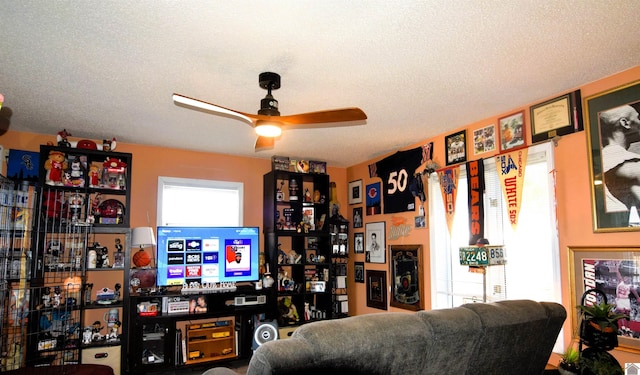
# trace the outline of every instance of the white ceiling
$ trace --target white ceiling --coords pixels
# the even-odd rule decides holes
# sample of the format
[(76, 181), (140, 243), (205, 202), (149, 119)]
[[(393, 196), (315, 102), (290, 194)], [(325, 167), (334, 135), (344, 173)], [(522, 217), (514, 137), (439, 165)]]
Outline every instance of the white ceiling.
[[(119, 141), (263, 158), (279, 155), (327, 161), (330, 166), (346, 167), (383, 155), (436, 135), (575, 88), (583, 84), (638, 65), (640, 61), (640, 3), (635, 0), (561, 0), (303, 1), (26, 1), (0, 0), (0, 93), (5, 94), (1, 124), (10, 129), (54, 135), (65, 127), (75, 137), (97, 139), (116, 137)], [(339, 128), (286, 130), (272, 150), (255, 152), (253, 129), (241, 121), (178, 107), (170, 99), (173, 91), (244, 112), (256, 113), (266, 92), (258, 86), (258, 75), (268, 70), (282, 75), (282, 88), (273, 92), (283, 115), (346, 107), (360, 107), (369, 115), (366, 124)]]

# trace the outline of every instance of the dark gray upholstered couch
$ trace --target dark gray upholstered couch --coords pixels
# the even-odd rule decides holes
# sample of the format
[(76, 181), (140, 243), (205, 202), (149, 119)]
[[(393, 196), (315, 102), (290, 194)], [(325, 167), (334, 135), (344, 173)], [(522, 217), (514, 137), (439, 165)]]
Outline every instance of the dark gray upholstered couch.
[(507, 375), (542, 374), (566, 315), (564, 307), (555, 303), (542, 303), (526, 300), (515, 300), (492, 303), (467, 304), (457, 308), (441, 310), (421, 311), (414, 313), (378, 313), (306, 324), (298, 328), (289, 339), (266, 342), (253, 353), (246, 375), (287, 374), (376, 374), (395, 375), (426, 374), (479, 375), (486, 374)]

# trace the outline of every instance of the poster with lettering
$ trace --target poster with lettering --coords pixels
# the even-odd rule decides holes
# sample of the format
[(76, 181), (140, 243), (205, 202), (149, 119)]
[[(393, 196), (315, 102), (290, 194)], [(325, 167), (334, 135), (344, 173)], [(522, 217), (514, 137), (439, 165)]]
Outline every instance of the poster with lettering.
[[(613, 304), (615, 312), (628, 315), (630, 319), (622, 319), (618, 321), (619, 335), (639, 339), (640, 335), (640, 298), (638, 289), (640, 285), (640, 273), (635, 260), (605, 259), (597, 259), (583, 258), (582, 263), (583, 290), (598, 289), (606, 295), (608, 303)], [(596, 293), (585, 295), (585, 305), (591, 305), (599, 302)]]
[(521, 199), (524, 181), (525, 169), (528, 153), (528, 148), (522, 148), (517, 150), (501, 154), (496, 157), (496, 167), (500, 179), (511, 227), (516, 230), (519, 213), (522, 203)]

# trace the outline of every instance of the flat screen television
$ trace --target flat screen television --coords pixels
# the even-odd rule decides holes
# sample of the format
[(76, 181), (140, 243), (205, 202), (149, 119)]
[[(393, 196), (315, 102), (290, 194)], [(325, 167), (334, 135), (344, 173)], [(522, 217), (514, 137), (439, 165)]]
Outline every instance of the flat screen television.
[(157, 244), (158, 262), (157, 285), (162, 286), (170, 286), (188, 284), (192, 282), (204, 283), (235, 282), (249, 282), (259, 280), (259, 227), (194, 227), (160, 226), (157, 229)]

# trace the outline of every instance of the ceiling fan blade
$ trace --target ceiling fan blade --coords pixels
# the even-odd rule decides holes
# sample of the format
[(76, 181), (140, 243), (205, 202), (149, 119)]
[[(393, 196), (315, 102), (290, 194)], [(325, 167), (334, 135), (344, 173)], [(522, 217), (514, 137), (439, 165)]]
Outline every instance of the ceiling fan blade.
[(352, 107), (354, 108), (347, 108), (314, 112), (291, 115), (277, 117), (277, 120), (287, 125), (306, 124), (327, 123), (344, 122), (366, 120), (367, 118), (366, 114), (359, 108)]
[(271, 137), (268, 137), (258, 136), (257, 140), (256, 138), (255, 149), (257, 151), (261, 151), (259, 150), (265, 149), (274, 148), (275, 138)]
[(197, 99), (185, 96), (180, 94), (174, 93), (173, 96), (173, 100), (176, 104), (212, 112), (225, 115), (239, 119), (244, 121), (253, 126), (256, 120), (256, 115), (241, 112), (233, 110), (211, 103)]

